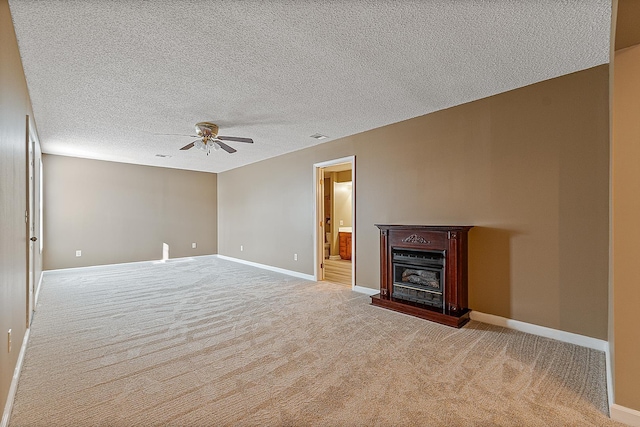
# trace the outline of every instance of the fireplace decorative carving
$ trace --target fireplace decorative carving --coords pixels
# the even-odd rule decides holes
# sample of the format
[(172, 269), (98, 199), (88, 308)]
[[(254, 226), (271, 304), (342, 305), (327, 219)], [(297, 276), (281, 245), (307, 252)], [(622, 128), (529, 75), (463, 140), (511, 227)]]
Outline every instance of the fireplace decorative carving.
[(429, 244), (430, 242), (425, 239), (421, 236), (419, 236), (416, 234), (412, 234), (412, 235), (402, 240), (403, 242), (408, 243), (416, 243)]
[(469, 310), (467, 306), (467, 238), (470, 226), (420, 226), (398, 225), (376, 225), (380, 230), (380, 266), (381, 270), (380, 293), (371, 297), (372, 304), (459, 328), (469, 321)]

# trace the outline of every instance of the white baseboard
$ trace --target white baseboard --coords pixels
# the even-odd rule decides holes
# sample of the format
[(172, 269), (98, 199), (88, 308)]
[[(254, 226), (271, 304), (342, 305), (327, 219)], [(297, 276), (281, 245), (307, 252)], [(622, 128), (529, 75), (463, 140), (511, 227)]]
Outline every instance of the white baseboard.
[(355, 285), (352, 289), (353, 291), (369, 295), (374, 295), (379, 293), (381, 291), (378, 289), (374, 289), (366, 287)]
[(640, 411), (634, 410), (617, 404), (613, 404), (610, 408), (610, 417), (614, 420), (625, 424), (629, 426), (636, 427), (640, 427)]
[(213, 254), (209, 255), (205, 255), (177, 258), (171, 258), (167, 260), (153, 260), (101, 265), (76, 267), (48, 270), (42, 273), (50, 274), (54, 274), (87, 269), (92, 269), (104, 267), (150, 263), (156, 264), (161, 263), (183, 262), (193, 259), (212, 257), (215, 257), (256, 267), (309, 280), (315, 280), (313, 275), (305, 274), (303, 273), (262, 264), (217, 254)]
[(218, 254), (217, 256), (218, 258), (247, 265), (288, 275), (308, 280), (314, 281), (315, 279), (313, 275), (303, 273), (262, 264), (240, 259)]
[(498, 316), (474, 311), (470, 312), (470, 318), (477, 321), (507, 328), (540, 336), (605, 352), (608, 352), (608, 342), (603, 340), (568, 332), (528, 323)]
[(164, 260), (153, 260), (139, 261), (129, 262), (110, 264), (105, 264), (89, 266), (75, 267), (56, 269), (51, 269), (42, 272), (49, 274), (63, 273), (69, 271), (73, 271), (98, 268), (105, 267), (115, 266), (130, 265), (150, 263), (156, 264), (159, 263), (163, 263), (182, 262), (194, 259), (210, 257), (214, 257), (218, 254), (211, 254), (207, 255), (202, 255), (185, 257), (171, 258)]
[(48, 275), (53, 274), (63, 273), (71, 271), (76, 271), (89, 270), (98, 268), (115, 266), (130, 265), (149, 263), (158, 262), (158, 260), (149, 260), (145, 261), (129, 262), (124, 263), (106, 264), (88, 266), (64, 268), (47, 270), (42, 272)]
[[(289, 275), (307, 280), (316, 281), (315, 276), (307, 274), (263, 264), (253, 262), (218, 254), (217, 257), (222, 259), (252, 266), (272, 271)], [(379, 293), (379, 289), (374, 289), (356, 285), (352, 287), (352, 291), (370, 295), (374, 295)]]
[(30, 333), (30, 329), (27, 329), (25, 333), (24, 337), (12, 379), (4, 409), (2, 419), (0, 423), (0, 427), (8, 427), (16, 392), (19, 378), (26, 351), (26, 349)]

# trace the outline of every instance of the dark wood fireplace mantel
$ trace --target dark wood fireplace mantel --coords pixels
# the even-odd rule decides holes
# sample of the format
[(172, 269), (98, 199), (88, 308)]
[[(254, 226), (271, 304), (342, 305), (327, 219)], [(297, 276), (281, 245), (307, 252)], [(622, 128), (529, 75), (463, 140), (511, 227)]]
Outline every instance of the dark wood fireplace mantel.
[(468, 232), (473, 226), (376, 225), (380, 230), (380, 293), (371, 297), (373, 305), (379, 306), (459, 328), (469, 321), (467, 282), (467, 264)]

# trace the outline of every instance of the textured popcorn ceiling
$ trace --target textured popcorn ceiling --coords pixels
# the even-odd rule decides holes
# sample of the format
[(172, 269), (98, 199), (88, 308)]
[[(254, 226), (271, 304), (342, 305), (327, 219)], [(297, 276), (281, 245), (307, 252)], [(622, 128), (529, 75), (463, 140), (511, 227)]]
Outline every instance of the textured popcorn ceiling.
[[(94, 0), (60, 1), (9, 0), (43, 150), (48, 153), (212, 172), (219, 172), (289, 152), (609, 62), (610, 0), (472, 0), (214, 1), (114, 1)], [(201, 120), (219, 124), (221, 135), (252, 137), (256, 144), (229, 143), (239, 151), (231, 155), (219, 150), (208, 157), (198, 150), (178, 151), (193, 139), (186, 137), (153, 135), (157, 133), (193, 134), (193, 125)], [(319, 142), (309, 136), (318, 132), (331, 138)], [(158, 158), (155, 154), (168, 154), (171, 158)]]

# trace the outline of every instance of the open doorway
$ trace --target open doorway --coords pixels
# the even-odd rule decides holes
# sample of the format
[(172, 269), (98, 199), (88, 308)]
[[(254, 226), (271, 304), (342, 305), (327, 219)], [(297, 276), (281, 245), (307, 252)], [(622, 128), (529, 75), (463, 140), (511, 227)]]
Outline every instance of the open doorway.
[(316, 261), (314, 271), (315, 278), (320, 281), (324, 280), (347, 285), (353, 288), (355, 284), (355, 156), (314, 164), (314, 180), (316, 192), (315, 226), (315, 247)]

